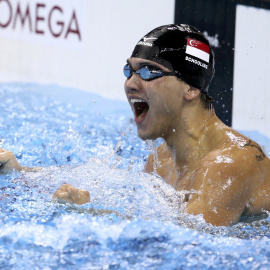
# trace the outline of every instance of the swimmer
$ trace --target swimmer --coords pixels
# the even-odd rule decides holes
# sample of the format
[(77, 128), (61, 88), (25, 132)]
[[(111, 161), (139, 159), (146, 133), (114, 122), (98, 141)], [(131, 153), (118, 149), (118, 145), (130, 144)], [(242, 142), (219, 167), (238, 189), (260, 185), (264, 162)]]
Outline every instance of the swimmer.
[[(145, 165), (144, 172), (157, 174), (178, 191), (190, 191), (185, 195), (186, 209), (187, 213), (194, 215), (202, 214), (205, 221), (217, 226), (227, 226), (239, 221), (241, 216), (259, 215), (265, 210), (270, 210), (270, 161), (259, 145), (226, 125), (216, 116), (212, 103), (212, 99), (207, 92), (214, 73), (214, 56), (208, 41), (201, 32), (189, 25), (180, 24), (178, 25), (167, 25), (156, 28), (143, 37), (137, 44), (131, 56), (124, 67), (124, 73), (126, 80), (124, 86), (128, 101), (133, 111), (139, 137), (144, 140), (164, 139), (164, 143), (157, 148), (158, 166), (154, 164), (154, 155), (150, 154)], [(90, 194), (69, 185), (63, 185), (53, 195), (53, 200), (66, 200), (70, 202), (82, 204), (90, 201)]]
[[(214, 73), (214, 56), (208, 40), (193, 26), (183, 25), (168, 25), (156, 28), (140, 40), (124, 68), (124, 73), (127, 78), (125, 85), (125, 91), (129, 102), (134, 114), (139, 137), (144, 140), (162, 138), (166, 141), (156, 150), (160, 164), (156, 169), (157, 174), (178, 191), (191, 191), (184, 199), (187, 204), (186, 211), (190, 214), (195, 215), (202, 214), (206, 222), (219, 226), (224, 225), (230, 225), (238, 221), (241, 216), (262, 214), (262, 209), (270, 211), (270, 162), (259, 145), (224, 124), (216, 115), (212, 105), (212, 99), (207, 92)], [(148, 173), (154, 172), (154, 157), (151, 153), (146, 162), (144, 171)]]

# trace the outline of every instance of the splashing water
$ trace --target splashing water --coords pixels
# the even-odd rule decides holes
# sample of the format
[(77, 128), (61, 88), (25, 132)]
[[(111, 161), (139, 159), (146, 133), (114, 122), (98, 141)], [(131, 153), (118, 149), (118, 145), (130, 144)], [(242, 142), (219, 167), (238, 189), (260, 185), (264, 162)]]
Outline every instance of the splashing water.
[[(246, 219), (230, 227), (216, 227), (205, 223), (201, 216), (194, 217), (184, 213), (185, 205), (183, 201), (186, 192), (177, 192), (158, 177), (140, 172), (150, 151), (146, 143), (137, 138), (136, 129), (127, 103), (107, 100), (91, 94), (72, 89), (64, 89), (59, 87), (23, 84), (1, 84), (0, 89), (1, 107), (0, 124), (0, 146), (13, 151), (21, 164), (28, 166), (43, 166), (42, 170), (35, 173), (13, 173), (6, 175), (0, 175), (0, 269), (269, 269), (270, 239), (270, 220), (268, 211), (259, 219)], [(55, 204), (51, 202), (52, 193), (65, 182), (90, 191), (91, 202), (82, 206), (67, 204)], [(270, 140), (255, 132), (248, 134), (265, 147), (266, 153), (270, 153)]]

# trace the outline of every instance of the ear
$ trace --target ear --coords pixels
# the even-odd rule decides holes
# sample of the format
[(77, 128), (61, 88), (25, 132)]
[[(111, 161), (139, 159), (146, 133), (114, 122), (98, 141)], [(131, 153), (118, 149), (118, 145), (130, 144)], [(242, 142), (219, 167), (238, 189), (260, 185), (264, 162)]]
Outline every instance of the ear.
[(190, 86), (190, 87), (186, 93), (185, 92), (184, 97), (185, 99), (190, 101), (193, 100), (199, 96), (200, 92), (200, 90), (196, 88), (194, 88)]

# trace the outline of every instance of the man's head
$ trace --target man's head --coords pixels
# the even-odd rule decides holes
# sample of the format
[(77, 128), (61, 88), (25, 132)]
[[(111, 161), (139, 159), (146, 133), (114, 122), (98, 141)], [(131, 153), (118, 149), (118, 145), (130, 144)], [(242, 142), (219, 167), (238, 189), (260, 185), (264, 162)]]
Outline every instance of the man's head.
[[(136, 122), (139, 136), (143, 139), (154, 139), (160, 137), (165, 137), (179, 127), (177, 123), (183, 115), (183, 111), (189, 103), (192, 107), (195, 103), (201, 104), (199, 97), (208, 97), (208, 87), (214, 72), (214, 63), (213, 54), (206, 38), (196, 29), (190, 26), (184, 25), (169, 25), (156, 28), (141, 39), (136, 46), (124, 69), (124, 73), (127, 78), (125, 85), (125, 90), (130, 104), (134, 112)], [(206, 104), (205, 99), (203, 103)]]
[(178, 77), (191, 86), (201, 90), (207, 94), (208, 92), (208, 88), (214, 74), (214, 56), (208, 41), (200, 31), (193, 27), (188, 25), (182, 24), (177, 25), (171, 24), (172, 25), (167, 25), (156, 28), (144, 36), (137, 44), (131, 56), (132, 57), (141, 58), (159, 63), (175, 73)]

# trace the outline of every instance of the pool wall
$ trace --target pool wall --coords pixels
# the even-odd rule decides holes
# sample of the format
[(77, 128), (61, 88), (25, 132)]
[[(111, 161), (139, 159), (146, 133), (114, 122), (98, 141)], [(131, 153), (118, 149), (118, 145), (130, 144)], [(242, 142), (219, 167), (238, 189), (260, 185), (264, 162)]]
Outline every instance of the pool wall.
[(270, 50), (269, 52), (270, 40), (270, 3), (268, 3), (268, 9), (264, 8), (258, 8), (241, 5), (237, 5), (236, 13), (236, 17), (234, 67), (234, 80), (233, 103), (233, 127), (243, 130), (250, 129), (257, 130), (270, 137), (270, 107), (268, 104), (270, 101), (270, 79), (268, 75), (270, 70), (269, 66)]

